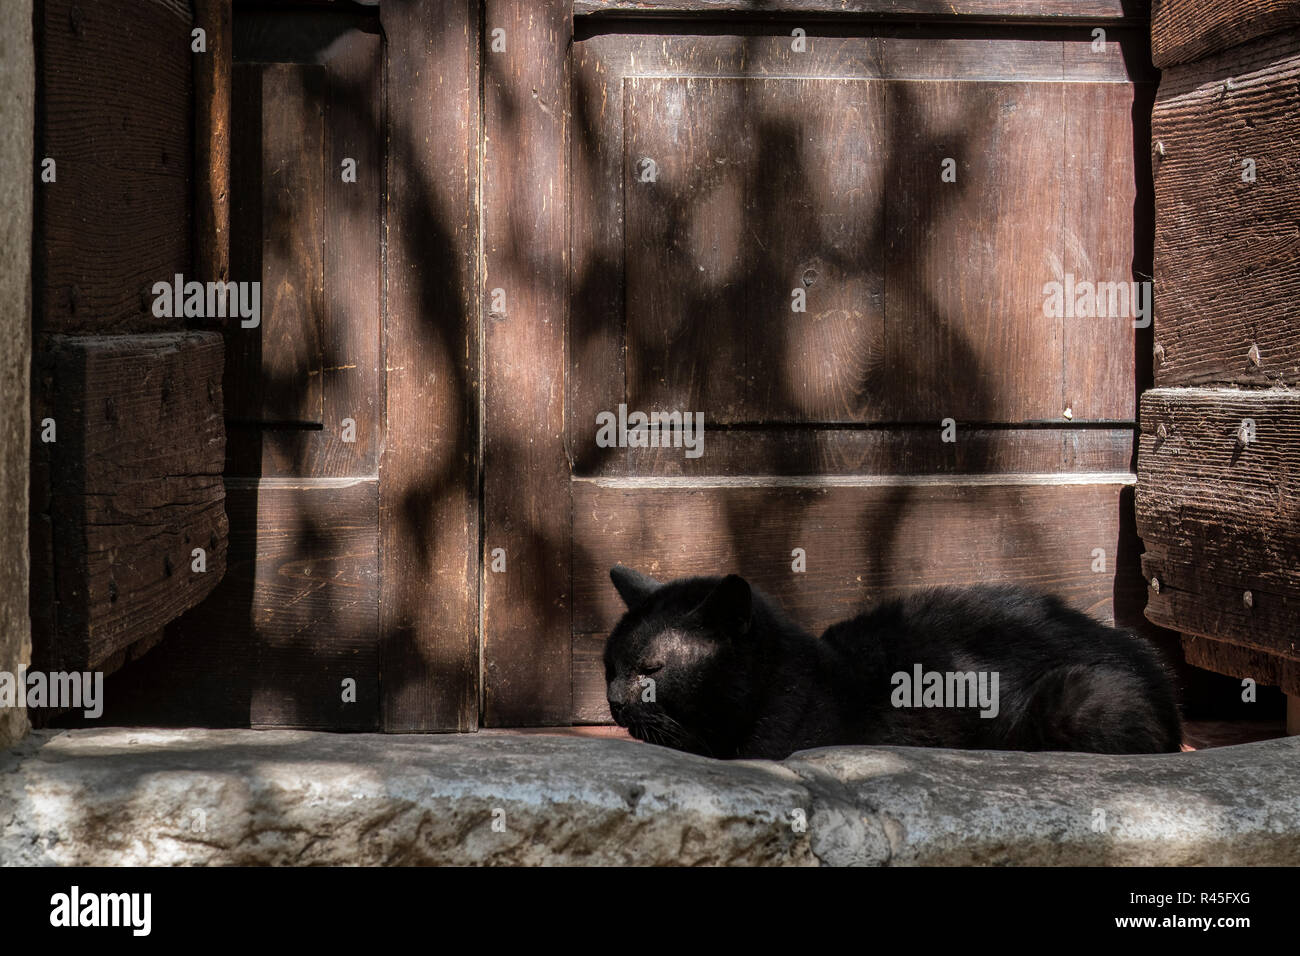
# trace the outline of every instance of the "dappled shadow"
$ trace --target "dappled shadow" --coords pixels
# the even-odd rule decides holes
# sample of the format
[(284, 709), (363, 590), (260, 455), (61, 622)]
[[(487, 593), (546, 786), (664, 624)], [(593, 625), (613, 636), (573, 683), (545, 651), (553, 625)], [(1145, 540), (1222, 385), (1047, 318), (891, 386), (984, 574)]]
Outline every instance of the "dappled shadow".
[[(658, 342), (630, 323), (624, 237), (573, 256), (564, 384), (533, 380), (542, 389), (563, 387), (567, 417), (575, 414), (573, 392), (615, 331), (625, 360), (691, 371), (657, 391), (685, 409), (700, 408), (725, 453), (696, 465), (635, 462), (625, 451), (596, 448), (594, 422), (570, 420), (565, 437), (574, 474), (580, 478), (752, 476), (789, 529), (822, 529), (823, 539), (843, 542), (856, 567), (817, 568), (812, 561), (798, 602), (801, 622), (812, 629), (851, 614), (864, 601), (931, 582), (917, 579), (907, 535), (935, 535), (943, 509), (970, 509), (960, 497), (943, 498), (922, 482), (881, 481), (828, 528), (819, 495), (774, 489), (766, 478), (992, 475), (1020, 467), (1009, 446), (1045, 424), (997, 414), (1011, 367), (986, 367), (989, 352), (951, 296), (931, 283), (939, 237), (952, 226), (940, 204), (898, 201), (899, 186), (915, 180), (916, 157), (964, 161), (990, 149), (996, 117), (970, 116), (955, 130), (929, 127), (920, 83), (875, 81), (882, 110), (865, 118), (880, 153), (861, 156), (881, 186), (864, 204), (864, 219), (837, 233), (819, 231), (839, 198), (829, 186), (808, 207), (796, 250), (789, 238), (792, 188), (818, 179), (807, 126), (816, 119), (760, 101), (764, 76), (752, 51), (743, 57), (735, 126), (748, 125), (754, 139), (728, 155), (743, 198), (739, 228), (746, 252), (730, 270), (703, 270), (672, 290), (671, 308), (688, 319), (681, 338)], [(232, 508), (228, 579), (213, 598), (175, 623), (166, 642), (109, 680), (108, 708), (99, 723), (246, 726), (252, 723), (358, 730), (379, 729), (383, 684), (396, 688), (432, 674), (463, 693), (463, 660), (443, 665), (407, 629), (382, 633), (378, 590), (382, 565), (375, 498), (375, 539), (328, 495), (300, 499), (275, 526), (275, 559), (264, 554), (257, 482), (244, 486)], [(481, 464), (502, 475), (523, 475), (535, 460), (544, 422), (504, 422), (492, 436), (490, 460), (480, 461), (481, 317), (489, 306), (462, 282), (464, 239), (448, 190), (424, 159), (429, 146), (373, 109), (368, 89), (342, 82), (333, 101), (386, 148), (410, 188), (387, 203), (387, 233), (415, 237), (424, 260), (410, 288), (422, 348), (443, 357), (443, 447), (467, 451), (429, 460), (392, 505), (432, 589), (441, 542), (454, 539), (446, 502), (455, 502), (468, 483), (481, 494)], [(922, 541), (919, 554), (936, 558), (935, 570), (961, 564), (962, 584), (991, 578), (1060, 586), (1061, 569), (1037, 560), (1073, 517), (1025, 507), (1021, 497), (1002, 499), (985, 533), (997, 545), (986, 555), (943, 565), (940, 558), (971, 543)], [(719, 492), (710, 556), (724, 555), (727, 567), (697, 567), (677, 553), (656, 556), (668, 573), (740, 571), (767, 585), (788, 573), (788, 556), (755, 534), (754, 498)], [(506, 528), (512, 553), (569, 555), (574, 573), (603, 561), (606, 549), (540, 509), (568, 503), (543, 502)], [(519, 573), (507, 592), (511, 620), (566, 621), (577, 598), (575, 580), (559, 580), (550, 568)], [(532, 223), (515, 214), (490, 254), (520, 281), (537, 283), (563, 269), (570, 251), (537, 243)], [(574, 163), (618, 162), (624, 143), (607, 144), (598, 94), (574, 77), (570, 130)], [(663, 192), (658, 229), (666, 237), (689, 237), (708, 197), (705, 190)], [(746, 363), (729, 412), (699, 404), (700, 389), (722, 369), (712, 361), (718, 342)], [(777, 315), (789, 297), (785, 279), (803, 281), (812, 300), (835, 284), (864, 290), (865, 298), (835, 301), (836, 314)], [(513, 124), (528, 114), (563, 107), (533, 99), (520, 101), (517, 83), (491, 84), (484, 107)], [(314, 62), (338, 37), (299, 31), (291, 42), (302, 62)], [(631, 383), (643, 370), (624, 365), (618, 392), (599, 396), (605, 410), (640, 401)], [(1135, 532), (1122, 520), (1114, 580), (1131, 573)], [(825, 25), (828, 36), (856, 36), (875, 51), (890, 29)], [(853, 359), (819, 354), (818, 323), (834, 327)], [(950, 399), (959, 440), (941, 442), (934, 396)], [(312, 607), (295, 618), (269, 588), (279, 577)], [(245, 461), (260, 461), (266, 436), (231, 427)], [(341, 29), (379, 30), (373, 10), (333, 15)], [(772, 24), (746, 24), (742, 43), (753, 47), (789, 31)], [(322, 341), (321, 366), (344, 366), (356, 358), (327, 337)], [(354, 675), (359, 683), (359, 704), (323, 707), (339, 698), (339, 680)], [(944, 187), (960, 198), (970, 189), (1015, 189), (1011, 183), (977, 184), (964, 175)], [(321, 637), (338, 615), (356, 614), (357, 635)], [(462, 585), (478, 594), (482, 566), (479, 541)], [(1135, 238), (1134, 273), (1149, 269), (1149, 233)], [(890, 311), (889, 290), (906, 282), (910, 315)], [(945, 366), (907, 337), (923, 323), (921, 343), (941, 343)], [(1138, 189), (1138, 230), (1149, 230), (1149, 190)], [(1135, 156), (1149, 117), (1134, 103)], [(805, 377), (827, 368), (827, 386), (811, 396)], [(1140, 621), (1140, 604), (1122, 603), (1117, 582), (1115, 609)], [(282, 611), (297, 629), (259, 629)], [(651, 35), (661, 27), (621, 23), (618, 30)], [(663, 252), (691, 265), (692, 248)], [(289, 379), (265, 384), (272, 392), (293, 391)], [(274, 706), (259, 711), (258, 694), (266, 690)], [(257, 148), (236, 129), (237, 149)], [(951, 373), (964, 389), (945, 393)]]

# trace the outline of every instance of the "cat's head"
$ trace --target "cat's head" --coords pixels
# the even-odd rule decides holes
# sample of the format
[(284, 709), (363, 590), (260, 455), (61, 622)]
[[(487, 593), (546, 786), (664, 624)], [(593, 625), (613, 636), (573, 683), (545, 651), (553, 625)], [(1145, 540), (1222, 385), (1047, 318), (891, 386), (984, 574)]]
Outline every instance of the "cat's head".
[(741, 713), (749, 677), (756, 595), (746, 580), (734, 574), (719, 578), (687, 578), (664, 583), (618, 564), (610, 571), (612, 582), (628, 608), (605, 644), (604, 659), (608, 701), (613, 718), (637, 738), (699, 753), (724, 756), (716, 751)]

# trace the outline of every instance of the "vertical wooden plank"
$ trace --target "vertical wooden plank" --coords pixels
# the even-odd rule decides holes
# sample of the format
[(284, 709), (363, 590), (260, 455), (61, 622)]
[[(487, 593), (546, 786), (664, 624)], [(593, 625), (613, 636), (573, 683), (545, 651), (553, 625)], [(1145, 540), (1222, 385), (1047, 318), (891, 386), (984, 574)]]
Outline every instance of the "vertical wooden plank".
[[(232, 150), (230, 176), (230, 221), (232, 240), (230, 248), (230, 279), (236, 282), (261, 282), (263, 274), (262, 249), (263, 216), (262, 187), (262, 65), (239, 62), (232, 64), (231, 93), (232, 124), (237, 133), (239, 148)], [(239, 321), (230, 321), (224, 327), (226, 362), (223, 381), (228, 429), (226, 473), (237, 475), (260, 475), (262, 451), (261, 429), (253, 426), (261, 417), (261, 329), (244, 329)]]
[(196, 24), (206, 31), (207, 53), (195, 54), (193, 73), (195, 109), (194, 249), (196, 278), (202, 281), (226, 281), (229, 277), (229, 186), (232, 43), (231, 0), (193, 0)]
[[(376, 475), (383, 424), (382, 245), (384, 166), (384, 139), (382, 91), (382, 44), (378, 36), (354, 31), (331, 44), (327, 70), (326, 158), (323, 368), (323, 431), (309, 434), (320, 439), (310, 456), (311, 473), (320, 476)], [(343, 161), (355, 160), (356, 182), (343, 181)], [(354, 441), (345, 440), (346, 420), (355, 422)]]
[[(1063, 272), (1079, 283), (1126, 284), (1122, 293), (1117, 285), (1113, 303), (1108, 286), (1098, 315), (1064, 317), (1064, 404), (1072, 410), (1074, 421), (1096, 420), (1133, 421), (1136, 414), (1136, 391), (1133, 386), (1135, 357), (1134, 282), (1150, 281), (1150, 216), (1150, 189), (1138, 190), (1138, 179), (1149, 160), (1145, 135), (1137, 142), (1133, 125), (1149, 109), (1150, 87), (1112, 83), (1077, 83), (1065, 85), (1064, 191), (1069, 200), (1063, 204)], [(1149, 285), (1144, 302), (1150, 309)]]
[[(564, 445), (565, 339), (568, 311), (569, 179), (568, 148), (569, 88), (567, 62), (572, 26), (568, 0), (488, 0), (485, 6), (484, 84), (485, 138), (483, 201), (484, 291), (491, 309), (495, 289), (503, 290), (504, 308), (488, 315), (484, 332), (484, 571), (482, 619), (485, 723), (492, 726), (566, 724), (570, 717), (570, 510), (569, 467)], [(505, 571), (491, 571), (493, 550), (505, 551)]]
[(382, 727), (388, 731), (475, 730), (478, 718), (477, 363), (477, 286), (478, 4), (467, 0), (392, 0), (381, 5), (381, 20), (387, 42), (388, 158), (386, 291), (387, 427), (380, 468)]
[(263, 67), (262, 88), (262, 260), (261, 361), (258, 376), (262, 384), (261, 419), (272, 422), (320, 425), (322, 416), (321, 371), (321, 316), (323, 311), (324, 103), (325, 69), (320, 65), (270, 64)]

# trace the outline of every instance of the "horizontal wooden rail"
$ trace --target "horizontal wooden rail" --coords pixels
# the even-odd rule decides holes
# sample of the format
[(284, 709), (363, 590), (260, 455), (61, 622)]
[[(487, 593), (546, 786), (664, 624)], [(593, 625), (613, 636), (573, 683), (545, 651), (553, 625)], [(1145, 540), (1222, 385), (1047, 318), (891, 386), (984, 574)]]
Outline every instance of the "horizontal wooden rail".
[(1143, 20), (1150, 16), (1150, 0), (767, 0), (759, 4), (751, 0), (574, 0), (573, 11), (577, 17), (730, 17), (735, 16), (782, 17), (862, 17), (893, 19), (1016, 21), (1059, 23), (1082, 21)]

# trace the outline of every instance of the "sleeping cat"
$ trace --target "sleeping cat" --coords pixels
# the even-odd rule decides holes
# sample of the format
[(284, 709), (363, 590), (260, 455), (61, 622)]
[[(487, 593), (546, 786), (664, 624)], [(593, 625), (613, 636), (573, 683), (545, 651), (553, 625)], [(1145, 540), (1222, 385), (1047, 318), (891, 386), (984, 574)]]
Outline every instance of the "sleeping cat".
[(1174, 752), (1180, 750), (1181, 724), (1172, 684), (1155, 653), (1135, 635), (1102, 624), (1053, 597), (1010, 586), (937, 589), (883, 602), (855, 617), (829, 627), (819, 640), (792, 622), (776, 604), (739, 576), (687, 578), (663, 584), (619, 564), (610, 575), (628, 609), (611, 634), (604, 653), (608, 700), (613, 718), (636, 738), (716, 758), (783, 758), (798, 750), (836, 744), (871, 744), (1007, 750), (1118, 753)]

